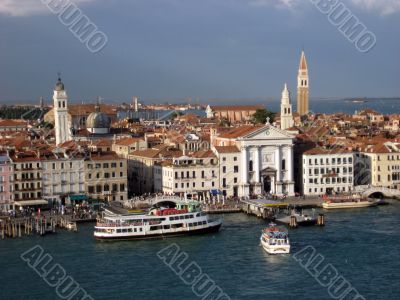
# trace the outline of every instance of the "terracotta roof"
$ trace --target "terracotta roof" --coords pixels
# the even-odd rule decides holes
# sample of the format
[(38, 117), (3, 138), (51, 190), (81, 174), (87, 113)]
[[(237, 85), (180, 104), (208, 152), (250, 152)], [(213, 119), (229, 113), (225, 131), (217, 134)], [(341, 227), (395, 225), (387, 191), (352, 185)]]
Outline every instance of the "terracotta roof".
[(215, 146), (215, 148), (217, 152), (222, 154), (225, 153), (237, 153), (241, 151), (236, 147), (238, 146)]
[[(74, 115), (87, 115), (95, 111), (95, 108), (96, 104), (69, 104), (68, 106), (68, 110), (69, 114)], [(100, 111), (107, 114), (112, 115), (116, 115), (117, 113), (112, 105), (102, 104), (100, 106)]]
[(245, 125), (235, 128), (232, 129), (218, 136), (220, 138), (225, 138), (229, 139), (236, 138), (246, 135), (263, 127), (265, 125)]
[(337, 148), (332, 149), (316, 148), (311, 149), (304, 152), (305, 155), (321, 155), (340, 154), (347, 154), (352, 153), (352, 152), (346, 149), (335, 147)]
[(26, 126), (27, 124), (27, 122), (22, 120), (4, 119), (2, 120), (0, 120), (0, 127), (7, 127), (22, 126)]
[(122, 146), (128, 146), (132, 144), (137, 142), (144, 141), (144, 139), (142, 138), (125, 138), (120, 140), (119, 140), (114, 144)]
[(240, 105), (242, 106), (237, 105), (235, 106), (210, 106), (213, 112), (214, 111), (251, 111), (259, 109), (265, 109), (265, 106), (263, 105)]
[(123, 160), (114, 152), (99, 152), (95, 153), (92, 153), (91, 155), (91, 159), (92, 161), (107, 160)]
[(198, 151), (193, 153), (191, 156), (197, 158), (215, 157), (216, 157), (214, 153), (210, 150), (201, 150), (203, 151)]
[(162, 150), (154, 149), (146, 149), (144, 150), (138, 150), (131, 152), (131, 156), (145, 157), (150, 158), (154, 158), (158, 157), (161, 151)]

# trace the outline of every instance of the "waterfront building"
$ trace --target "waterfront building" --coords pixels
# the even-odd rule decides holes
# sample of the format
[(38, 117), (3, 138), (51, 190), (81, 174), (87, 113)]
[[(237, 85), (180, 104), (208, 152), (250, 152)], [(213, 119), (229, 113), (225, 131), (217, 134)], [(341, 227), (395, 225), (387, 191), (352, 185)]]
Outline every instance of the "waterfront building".
[(13, 180), (14, 178), (13, 165), (11, 160), (7, 153), (0, 153), (0, 212), (2, 211), (6, 212), (11, 209), (14, 207), (13, 201), (14, 197), (13, 196)]
[(219, 194), (219, 169), (217, 157), (215, 155), (211, 150), (204, 150), (185, 155), (161, 162), (156, 162), (154, 166), (154, 186), (155, 192), (160, 192), (172, 195), (183, 195), (186, 193), (197, 199), (202, 200), (209, 198), (210, 193)]
[(240, 123), (247, 122), (251, 120), (255, 112), (259, 109), (265, 109), (265, 106), (261, 105), (231, 106), (213, 106), (207, 105), (206, 112), (207, 118), (216, 118), (220, 120), (225, 120), (231, 123)]
[(289, 128), (293, 127), (294, 123), (292, 108), (291, 100), (290, 98), (290, 94), (286, 83), (283, 91), (281, 99), (281, 103), (280, 124), (280, 128), (283, 130), (289, 129)]
[(154, 167), (155, 163), (170, 160), (174, 157), (179, 157), (184, 154), (181, 150), (163, 144), (155, 147), (144, 150), (133, 151), (128, 157), (128, 170), (129, 186), (130, 196), (135, 195), (141, 195), (145, 193), (152, 193), (155, 191), (154, 182)]
[(43, 201), (42, 192), (42, 164), (39, 151), (25, 151), (21, 152), (17, 151), (9, 155), (14, 166), (14, 176), (13, 180), (14, 184), (14, 201), (17, 206), (32, 205), (38, 205), (48, 203)]
[(331, 149), (315, 148), (304, 152), (302, 158), (303, 162), (302, 175), (302, 194), (307, 195), (319, 195), (349, 192), (353, 191), (354, 183), (354, 163), (353, 152), (347, 151), (343, 149)]
[(55, 200), (56, 202), (65, 204), (66, 198), (72, 195), (80, 195), (85, 194), (85, 183), (84, 154), (77, 152), (56, 151), (52, 152), (43, 153), (41, 157), (43, 169), (42, 175), (43, 187), (43, 198), (49, 200)]
[(223, 195), (236, 197), (239, 196), (240, 187), (241, 171), (241, 164), (240, 160), (241, 152), (237, 146), (216, 146), (212, 149), (217, 156), (219, 164), (219, 170), (218, 174), (219, 180), (219, 188)]
[(91, 198), (106, 201), (123, 201), (128, 199), (127, 163), (126, 159), (120, 157), (114, 152), (98, 152), (96, 153), (90, 153), (89, 157), (85, 158), (84, 163), (85, 185), (85, 191)]
[(297, 111), (301, 117), (302, 116), (305, 115), (309, 113), (309, 79), (308, 68), (306, 59), (304, 51), (302, 51), (301, 55), (299, 68), (297, 82)]
[(293, 154), (293, 138), (290, 134), (267, 123), (266, 125), (246, 125), (232, 129), (224, 133), (218, 134), (213, 133), (211, 140), (214, 146), (235, 146), (241, 151), (240, 158), (240, 183), (239, 196), (259, 195), (265, 193), (294, 195)]
[(54, 109), (55, 134), (56, 138), (56, 145), (63, 143), (71, 139), (71, 126), (70, 122), (68, 118), (68, 99), (67, 94), (65, 90), (64, 85), (60, 77), (55, 86), (53, 95)]
[(356, 180), (357, 185), (367, 185), (369, 184), (373, 186), (396, 189), (400, 189), (400, 143), (397, 142), (387, 141), (382, 142), (377, 139), (374, 141), (366, 142), (362, 147), (358, 148), (358, 152), (355, 157), (356, 161), (355, 171), (357, 175)]

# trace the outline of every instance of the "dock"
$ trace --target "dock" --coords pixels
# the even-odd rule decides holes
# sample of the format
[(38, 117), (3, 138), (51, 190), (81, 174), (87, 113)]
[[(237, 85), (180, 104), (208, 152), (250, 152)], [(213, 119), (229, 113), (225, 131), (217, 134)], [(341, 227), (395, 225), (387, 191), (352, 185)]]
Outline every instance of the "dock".
[(11, 238), (20, 238), (25, 235), (28, 236), (36, 234), (42, 236), (57, 232), (57, 229), (63, 229), (71, 231), (77, 231), (78, 229), (77, 223), (88, 222), (95, 222), (97, 217), (93, 216), (84, 219), (80, 218), (74, 218), (70, 215), (54, 215), (44, 214), (34, 216), (13, 218), (7, 217), (0, 217), (0, 239)]
[[(318, 208), (322, 207), (323, 200), (319, 198), (300, 199), (297, 198), (293, 199), (285, 199), (284, 201), (278, 200), (256, 199), (249, 199), (241, 200), (242, 211), (250, 215), (254, 215), (257, 217), (264, 219), (275, 220), (276, 216), (280, 213), (286, 210), (288, 213), (289, 207), (295, 207), (300, 209), (307, 208)], [(299, 225), (296, 218), (288, 215), (288, 221), (287, 223), (290, 227), (295, 228)], [(315, 223), (316, 225), (323, 226), (324, 224), (324, 217), (321, 213)]]

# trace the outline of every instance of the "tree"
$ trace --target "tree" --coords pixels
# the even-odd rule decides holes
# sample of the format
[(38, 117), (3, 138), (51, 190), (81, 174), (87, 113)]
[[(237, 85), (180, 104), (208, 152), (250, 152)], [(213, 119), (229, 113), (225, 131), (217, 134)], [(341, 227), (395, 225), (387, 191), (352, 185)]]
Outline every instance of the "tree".
[(256, 124), (265, 124), (267, 120), (267, 118), (269, 118), (269, 122), (272, 123), (274, 122), (275, 113), (272, 112), (266, 109), (257, 109), (255, 113), (253, 114), (252, 118), (252, 122)]

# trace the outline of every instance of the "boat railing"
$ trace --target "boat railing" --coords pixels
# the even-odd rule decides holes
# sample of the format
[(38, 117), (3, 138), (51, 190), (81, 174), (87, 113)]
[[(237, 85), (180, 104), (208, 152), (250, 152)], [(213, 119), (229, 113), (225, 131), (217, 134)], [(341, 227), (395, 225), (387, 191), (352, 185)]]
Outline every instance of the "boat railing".
[(143, 226), (143, 222), (139, 222), (125, 223), (115, 223), (117, 222), (110, 223), (104, 222), (106, 223), (101, 222), (97, 222), (96, 225), (98, 227), (124, 227), (139, 226)]

